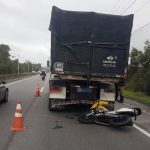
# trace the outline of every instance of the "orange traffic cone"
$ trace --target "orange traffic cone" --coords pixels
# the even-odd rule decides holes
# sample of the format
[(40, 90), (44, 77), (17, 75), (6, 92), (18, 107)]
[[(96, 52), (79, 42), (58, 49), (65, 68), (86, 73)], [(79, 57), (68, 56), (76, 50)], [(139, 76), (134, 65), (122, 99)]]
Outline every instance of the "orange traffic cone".
[(35, 96), (41, 96), (39, 86), (39, 84), (37, 84), (37, 87), (35, 92)]
[(21, 101), (17, 101), (17, 103), (15, 115), (13, 122), (13, 124), (11, 128), (12, 131), (21, 131), (25, 130), (25, 128), (23, 124), (23, 119), (21, 105)]

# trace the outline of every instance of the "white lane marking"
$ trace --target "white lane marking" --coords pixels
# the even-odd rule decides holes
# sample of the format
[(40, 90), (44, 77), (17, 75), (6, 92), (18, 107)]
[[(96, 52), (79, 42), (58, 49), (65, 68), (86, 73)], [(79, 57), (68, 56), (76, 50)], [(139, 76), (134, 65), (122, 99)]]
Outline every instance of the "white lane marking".
[(43, 86), (40, 91), (42, 93), (44, 88)]
[(21, 82), (27, 80), (31, 78), (34, 78), (36, 76), (32, 76), (34, 77), (30, 77), (25, 79), (19, 80), (5, 85), (7, 85), (7, 86)]
[(46, 77), (46, 79), (43, 86), (40, 91), (42, 93), (44, 89), (45, 85), (47, 82), (48, 77), (47, 79)]
[(134, 124), (133, 123), (133, 127), (137, 129), (137, 130), (141, 132), (150, 138), (150, 133), (149, 133), (143, 129), (138, 126)]
[(125, 103), (124, 103), (126, 106), (133, 107), (132, 105)]
[[(137, 130), (141, 132), (150, 138), (150, 133), (149, 133), (135, 124), (133, 124), (133, 127), (137, 129)], [(124, 103), (125, 105), (133, 108), (135, 106), (129, 105), (131, 104)], [(142, 112), (148, 115), (150, 115), (150, 113), (149, 113), (144, 110)]]
[(150, 113), (149, 113), (145, 110), (142, 111), (142, 112), (148, 115), (150, 115)]
[[(134, 108), (134, 106), (126, 103), (124, 103), (124, 105)], [(150, 113), (149, 113), (145, 110), (143, 110), (141, 111), (147, 115), (150, 115)]]

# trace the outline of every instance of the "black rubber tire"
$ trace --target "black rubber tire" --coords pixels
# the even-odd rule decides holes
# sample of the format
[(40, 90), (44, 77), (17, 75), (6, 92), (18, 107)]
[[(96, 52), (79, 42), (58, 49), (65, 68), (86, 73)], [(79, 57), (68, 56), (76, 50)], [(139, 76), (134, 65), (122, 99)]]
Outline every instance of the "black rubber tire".
[(81, 123), (90, 124), (94, 123), (95, 120), (93, 116), (88, 116), (87, 118), (87, 114), (81, 114), (80, 116), (79, 114), (78, 121)]
[(5, 96), (3, 100), (3, 103), (7, 103), (8, 101), (8, 96), (9, 94), (7, 89), (5, 92)]
[(118, 116), (117, 118), (110, 118), (109, 123), (110, 125), (114, 127), (118, 127), (131, 126), (133, 125), (132, 118), (129, 116), (124, 116), (126, 115), (122, 116)]

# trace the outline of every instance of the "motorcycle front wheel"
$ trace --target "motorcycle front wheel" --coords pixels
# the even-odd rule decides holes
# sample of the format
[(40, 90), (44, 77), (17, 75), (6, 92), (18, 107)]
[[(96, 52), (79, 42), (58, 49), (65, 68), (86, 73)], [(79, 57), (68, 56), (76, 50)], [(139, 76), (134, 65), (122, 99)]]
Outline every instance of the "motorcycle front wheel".
[(93, 115), (84, 114), (80, 114), (82, 115), (79, 115), (78, 120), (80, 123), (90, 124), (94, 123), (94, 119), (95, 120)]
[(109, 124), (113, 126), (114, 127), (118, 127), (131, 126), (133, 125), (132, 118), (129, 116), (122, 116), (124, 115), (112, 118), (109, 119)]

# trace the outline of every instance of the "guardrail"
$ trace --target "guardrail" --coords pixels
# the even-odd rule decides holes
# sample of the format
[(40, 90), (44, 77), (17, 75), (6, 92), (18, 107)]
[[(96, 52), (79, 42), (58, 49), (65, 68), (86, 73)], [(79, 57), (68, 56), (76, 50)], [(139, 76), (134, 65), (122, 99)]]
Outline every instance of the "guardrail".
[(15, 79), (23, 77), (34, 76), (32, 75), (40, 74), (38, 73), (23, 73), (19, 74), (0, 74), (0, 80), (5, 80), (3, 81)]

